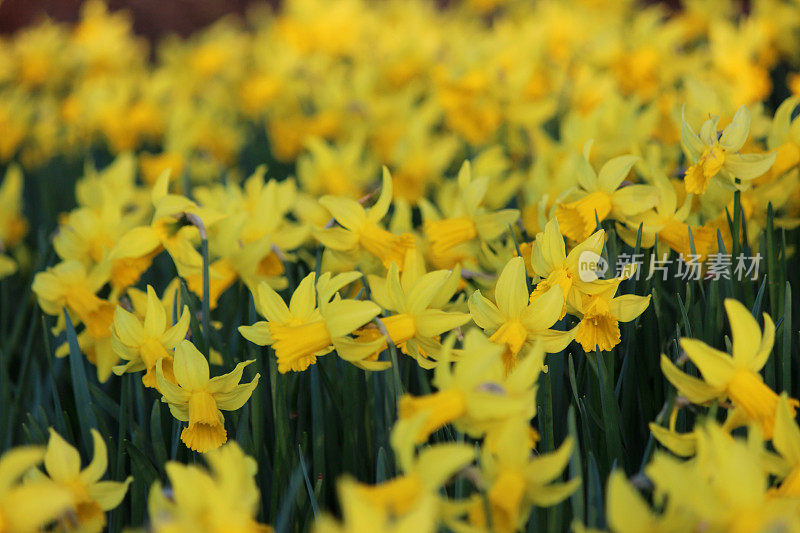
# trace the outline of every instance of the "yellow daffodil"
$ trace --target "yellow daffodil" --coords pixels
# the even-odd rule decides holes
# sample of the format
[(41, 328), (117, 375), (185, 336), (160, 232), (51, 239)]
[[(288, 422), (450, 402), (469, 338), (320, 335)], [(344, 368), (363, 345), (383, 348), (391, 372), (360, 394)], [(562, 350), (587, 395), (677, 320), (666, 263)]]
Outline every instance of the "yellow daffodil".
[(784, 470), (781, 474), (782, 480), (777, 490), (778, 494), (800, 497), (800, 429), (797, 424), (794, 412), (796, 407), (784, 392), (780, 397), (777, 408), (772, 443), (775, 449), (780, 455), (784, 463)]
[(690, 214), (694, 197), (691, 193), (685, 197), (682, 206), (677, 205), (678, 198), (675, 188), (663, 172), (655, 171), (653, 175), (653, 181), (659, 192), (659, 201), (654, 210), (649, 210), (629, 218), (625, 224), (617, 224), (616, 229), (625, 242), (632, 247), (636, 246), (640, 224), (642, 229), (639, 244), (641, 248), (652, 248), (657, 240), (679, 253), (687, 257), (693, 254), (700, 255), (700, 261), (709, 254), (716, 241), (715, 232), (708, 226), (690, 226), (686, 221)]
[(638, 158), (634, 156), (621, 156), (611, 159), (604, 164), (598, 174), (593, 170), (585, 154), (582, 164), (578, 165), (578, 179), (579, 189), (569, 195), (559, 203), (556, 212), (561, 232), (573, 241), (580, 242), (588, 238), (597, 227), (599, 222), (609, 218), (619, 221), (624, 221), (653, 207), (658, 201), (658, 191), (650, 185), (622, 184)]
[(438, 492), (454, 474), (474, 461), (475, 451), (470, 445), (462, 443), (441, 443), (423, 448), (417, 455), (415, 451), (416, 436), (425, 423), (424, 415), (419, 415), (414, 418), (399, 422), (392, 430), (391, 441), (402, 475), (376, 485), (357, 484), (355, 490), (359, 498), (370, 506), (379, 509), (387, 516), (397, 518), (413, 512), (420, 504), (424, 505), (429, 498), (438, 499)]
[(41, 463), (45, 456), (45, 448), (37, 446), (22, 446), (9, 450), (0, 456), (0, 529), (4, 532), (34, 533), (41, 530), (59, 517), (73, 509), (73, 497), (69, 490), (44, 477), (23, 483), (21, 481), (22, 476)]
[(114, 351), (127, 363), (113, 368), (117, 376), (129, 372), (146, 371), (141, 380), (146, 386), (155, 388), (157, 384), (156, 377), (156, 363), (163, 358), (162, 369), (166, 378), (171, 382), (175, 382), (172, 367), (172, 352), (181, 340), (185, 338), (188, 332), (190, 319), (188, 306), (184, 306), (180, 317), (174, 325), (170, 326), (165, 308), (152, 287), (148, 284), (146, 310), (142, 322), (135, 315), (119, 306), (115, 309), (111, 340)]
[(559, 319), (567, 313), (576, 311), (582, 304), (584, 297), (601, 291), (615, 281), (598, 279), (596, 275), (586, 276), (587, 272), (594, 272), (594, 267), (586, 264), (592, 261), (597, 261), (603, 248), (605, 234), (603, 230), (598, 231), (566, 253), (565, 242), (559, 230), (559, 222), (555, 218), (548, 221), (543, 232), (538, 234), (531, 248), (531, 265), (536, 286), (530, 296), (531, 302), (549, 292), (551, 288), (557, 285), (561, 287), (564, 297), (564, 302)]
[(0, 252), (8, 250), (17, 245), (27, 232), (29, 226), (22, 213), (23, 174), (18, 165), (10, 165), (7, 169), (0, 188)]
[[(389, 268), (386, 278), (375, 276), (368, 277), (372, 300), (386, 310), (393, 313), (388, 316), (379, 318), (381, 328), (373, 324), (361, 328), (357, 333), (358, 341), (372, 342), (376, 338), (381, 337), (381, 329), (385, 328), (388, 338), (405, 353), (413, 356), (423, 368), (430, 368), (436, 364), (428, 358), (435, 357), (440, 350), (438, 339), (441, 335), (468, 322), (470, 318), (469, 314), (442, 310), (457, 290), (461, 280), (459, 268), (449, 271), (441, 270), (427, 273), (407, 263), (414, 260), (409, 257), (406, 262), (407, 266), (400, 275), (397, 265), (393, 263)], [(417, 253), (410, 251), (409, 256), (421, 259)], [(387, 349), (384, 343), (376, 352)]]
[(720, 133), (716, 130), (720, 117), (713, 117), (704, 122), (698, 136), (691, 128), (687, 122), (683, 121), (681, 131), (681, 143), (692, 164), (686, 169), (684, 181), (687, 193), (704, 194), (711, 179), (718, 174), (731, 185), (743, 190), (748, 188), (751, 181), (765, 173), (776, 161), (777, 153), (761, 154), (739, 154), (746, 141), (750, 130), (750, 113), (746, 106), (741, 106), (736, 112), (730, 124)]
[(78, 261), (64, 261), (36, 275), (33, 284), (33, 291), (37, 295), (40, 306), (45, 313), (59, 317), (59, 324), (64, 307), (69, 312), (72, 319), (84, 323), (90, 335), (96, 338), (109, 337), (111, 324), (115, 307), (112, 303), (97, 296), (96, 293), (108, 282), (109, 266), (108, 262), (97, 266), (89, 271)]
[(651, 510), (647, 502), (636, 490), (619, 470), (614, 470), (609, 477), (607, 487), (607, 499), (606, 508), (608, 524), (611, 531), (615, 533), (662, 533), (684, 531), (691, 528), (691, 521), (684, 515), (674, 511), (676, 507), (670, 506), (667, 513), (660, 515)]
[(488, 334), (491, 341), (505, 347), (503, 358), (507, 371), (513, 369), (517, 362), (517, 356), (523, 348), (529, 349), (537, 340), (541, 340), (543, 348), (547, 353), (557, 353), (564, 349), (574, 337), (576, 330), (560, 331), (551, 329), (559, 319), (564, 305), (563, 291), (559, 285), (554, 286), (530, 304), (526, 285), (524, 260), (520, 257), (515, 257), (508, 262), (499, 276), (495, 289), (495, 303), (484, 297), (476, 290), (469, 299), (469, 307), (474, 321)]
[(398, 409), (400, 420), (411, 418), (425, 412), (424, 422), (417, 435), (417, 442), (424, 442), (432, 432), (452, 422), (459, 429), (477, 438), (485, 434), (490, 428), (498, 426), (511, 415), (532, 418), (536, 411), (535, 403), (536, 381), (543, 366), (544, 352), (541, 344), (537, 344), (524, 356), (510, 373), (506, 374), (502, 357), (505, 347), (490, 342), (480, 331), (470, 330), (465, 337), (463, 351), (452, 368), (447, 360), (448, 352), (443, 352), (443, 361), (436, 367), (434, 382), (437, 392), (424, 396), (403, 395), (399, 401)]
[(171, 487), (166, 491), (157, 480), (150, 489), (148, 503), (151, 530), (157, 533), (166, 533), (180, 531), (234, 531), (244, 533), (270, 533), (272, 528), (256, 522), (255, 518), (259, 505), (259, 492), (255, 477), (258, 466), (253, 458), (246, 456), (236, 442), (231, 442), (202, 455), (204, 460), (210, 468), (206, 469), (196, 465), (188, 465), (172, 462), (166, 463), (166, 472)]
[[(729, 398), (746, 419), (759, 425), (767, 438), (772, 436), (779, 397), (764, 382), (759, 372), (769, 358), (773, 347), (775, 326), (770, 317), (765, 312), (763, 334), (756, 321), (745, 307), (738, 300), (726, 299), (725, 305), (733, 336), (733, 351), (732, 356), (713, 348), (698, 340), (683, 338), (679, 344), (702, 374), (702, 380), (683, 373), (663, 354), (661, 358), (661, 368), (668, 380), (692, 403), (704, 404), (716, 399)], [(793, 398), (790, 402), (792, 411), (799, 405)]]
[(391, 516), (383, 506), (373, 502), (374, 496), (370, 493), (365, 491), (363, 486), (351, 478), (345, 477), (337, 482), (337, 491), (338, 499), (342, 508), (342, 518), (341, 523), (329, 514), (324, 514), (315, 522), (313, 532), (318, 533), (360, 533), (364, 532), (397, 533), (412, 531), (419, 533), (435, 533), (437, 529), (437, 500), (431, 496), (419, 496), (419, 501), (413, 509), (398, 517)]
[(183, 422), (188, 422), (188, 426), (182, 430), (181, 439), (188, 448), (203, 453), (217, 448), (227, 441), (227, 433), (224, 427), (224, 419), (221, 410), (231, 411), (238, 410), (250, 397), (260, 378), (260, 373), (249, 383), (239, 384), (243, 371), (253, 360), (240, 363), (229, 373), (210, 379), (208, 362), (189, 340), (184, 340), (176, 347), (173, 361), (174, 383), (167, 379), (164, 372), (164, 357), (156, 361), (156, 371), (158, 388), (174, 417)]
[(317, 357), (328, 353), (335, 348), (338, 356), (363, 368), (376, 370), (386, 368), (385, 362), (374, 361), (375, 353), (386, 342), (383, 337), (366, 342), (358, 342), (347, 336), (380, 314), (380, 307), (372, 302), (338, 298), (338, 290), (361, 277), (359, 272), (344, 273), (332, 277), (330, 273), (323, 274), (315, 284), (316, 275), (312, 272), (302, 280), (293, 294), (288, 307), (277, 293), (265, 283), (261, 284), (254, 298), (257, 311), (266, 319), (251, 326), (240, 326), (239, 331), (248, 340), (261, 346), (270, 345), (274, 349), (278, 362), (278, 372), (303, 371), (316, 362)]
[[(512, 533), (520, 530), (527, 520), (533, 506), (548, 507), (559, 503), (576, 490), (580, 483), (580, 479), (574, 479), (565, 483), (557, 482), (570, 459), (573, 444), (569, 438), (553, 453), (533, 455), (529, 440), (530, 427), (527, 420), (511, 417), (503, 426), (495, 430), (497, 434), (490, 442), (488, 437), (484, 444), (480, 463), (483, 480), (487, 487), (488, 507), (480, 497), (473, 497), (473, 503), (467, 516), (473, 526), (484, 527), (491, 523), (493, 530), (499, 533)], [(486, 506), (490, 514), (490, 522), (486, 517)]]
[[(768, 490), (768, 474), (761, 459), (764, 450), (753, 445), (753, 438), (745, 442), (735, 438), (714, 423), (707, 423), (697, 435), (697, 456), (691, 461), (678, 460), (665, 453), (657, 453), (644, 472), (655, 486), (654, 497), (656, 502), (664, 502), (665, 510), (658, 531), (675, 526), (680, 531), (702, 528), (724, 531), (764, 531), (776, 528), (796, 529), (800, 524), (796, 511), (800, 498), (795, 496), (776, 494)], [(624, 524), (629, 522), (618, 520), (625, 509), (617, 509), (614, 513), (615, 522)], [(638, 504), (633, 510), (640, 518), (643, 510)], [(653, 523), (654, 515), (643, 524)]]
[(613, 283), (606, 285), (603, 290), (591, 295), (584, 295), (576, 314), (580, 318), (580, 322), (576, 330), (575, 339), (583, 348), (586, 352), (599, 350), (604, 351), (610, 350), (620, 342), (621, 338), (619, 326), (619, 322), (630, 322), (642, 314), (649, 305), (651, 296), (644, 297), (631, 294), (614, 296), (622, 279), (615, 279)]
[(202, 267), (202, 259), (193, 242), (199, 235), (197, 227), (187, 221), (187, 214), (203, 222), (206, 229), (223, 217), (211, 209), (200, 207), (189, 199), (179, 195), (169, 193), (169, 172), (165, 172), (159, 178), (151, 193), (152, 201), (155, 211), (150, 225), (135, 227), (123, 235), (112, 250), (109, 257), (113, 260), (150, 258), (161, 249), (166, 249), (172, 258), (180, 275), (186, 276), (200, 272)]
[[(101, 531), (106, 525), (106, 512), (120, 506), (134, 477), (128, 477), (124, 482), (100, 481), (106, 472), (108, 459), (106, 445), (98, 430), (91, 429), (94, 447), (93, 457), (88, 467), (81, 469), (80, 453), (51, 428), (44, 460), (44, 467), (47, 475), (55, 483), (69, 492), (72, 499), (73, 512), (66, 515), (61, 521), (65, 529), (85, 531)], [(37, 477), (43, 475), (37, 471)]]
[(439, 218), (431, 208), (427, 209), (427, 217), (423, 228), (429, 243), (433, 264), (447, 264), (454, 248), (478, 239), (485, 242), (496, 239), (508, 230), (509, 225), (514, 223), (519, 217), (519, 211), (515, 209), (506, 209), (493, 212), (482, 206), (489, 187), (489, 181), (487, 177), (473, 178), (469, 161), (465, 161), (458, 173), (455, 198), (449, 200), (455, 203), (446, 212), (446, 218)]
[(319, 202), (328, 210), (341, 227), (316, 229), (313, 234), (323, 245), (332, 250), (353, 255), (363, 250), (379, 259), (387, 269), (392, 263), (403, 265), (407, 250), (414, 248), (415, 242), (412, 234), (395, 235), (382, 228), (379, 223), (386, 215), (392, 202), (392, 181), (388, 170), (384, 167), (381, 192), (375, 204), (366, 211), (359, 202), (350, 198), (334, 196), (323, 196)]

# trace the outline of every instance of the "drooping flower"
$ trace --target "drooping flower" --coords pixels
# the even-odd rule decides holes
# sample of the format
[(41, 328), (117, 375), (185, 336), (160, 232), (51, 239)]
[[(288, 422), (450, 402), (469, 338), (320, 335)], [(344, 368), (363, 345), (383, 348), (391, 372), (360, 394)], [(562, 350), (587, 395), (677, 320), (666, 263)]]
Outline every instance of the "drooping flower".
[(620, 342), (621, 338), (619, 326), (619, 322), (630, 322), (642, 314), (649, 305), (651, 296), (641, 296), (630, 294), (614, 296), (622, 279), (617, 278), (597, 293), (583, 296), (582, 301), (575, 314), (581, 319), (575, 334), (575, 339), (583, 348), (586, 352), (599, 350), (604, 351), (610, 350)]
[(227, 441), (227, 437), (222, 410), (231, 411), (238, 410), (249, 399), (259, 380), (260, 374), (256, 375), (250, 383), (239, 384), (244, 368), (254, 361), (241, 362), (229, 373), (210, 379), (208, 362), (189, 340), (182, 340), (176, 349), (172, 365), (176, 384), (166, 378), (164, 370), (164, 358), (158, 359), (156, 365), (158, 388), (174, 417), (183, 422), (188, 422), (188, 426), (182, 430), (181, 439), (188, 448), (203, 453), (217, 448)]

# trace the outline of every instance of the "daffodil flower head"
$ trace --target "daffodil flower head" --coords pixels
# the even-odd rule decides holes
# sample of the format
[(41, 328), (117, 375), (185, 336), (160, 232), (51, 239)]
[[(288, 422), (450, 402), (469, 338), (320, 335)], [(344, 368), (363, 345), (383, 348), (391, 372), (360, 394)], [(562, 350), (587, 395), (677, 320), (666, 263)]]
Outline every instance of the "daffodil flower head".
[(576, 331), (559, 331), (551, 329), (559, 319), (564, 305), (564, 295), (561, 286), (556, 284), (551, 287), (540, 297), (530, 301), (527, 290), (524, 260), (520, 257), (514, 257), (506, 265), (498, 278), (495, 290), (495, 303), (488, 299), (476, 290), (469, 299), (469, 307), (474, 321), (490, 336), (489, 340), (505, 347), (503, 358), (507, 371), (513, 369), (517, 362), (517, 356), (523, 348), (531, 348), (537, 340), (541, 340), (546, 353), (557, 353), (564, 349), (574, 337)]
[(446, 218), (425, 221), (424, 231), (430, 245), (430, 250), (434, 263), (440, 263), (453, 248), (477, 239), (484, 241), (494, 240), (507, 231), (509, 225), (514, 223), (519, 217), (519, 211), (515, 209), (508, 209), (493, 211), (487, 210), (483, 205), (490, 181), (487, 177), (473, 178), (469, 161), (465, 161), (460, 168), (457, 179), (458, 189), (457, 201), (452, 212), (447, 214)]
[[(776, 413), (779, 401), (779, 396), (765, 384), (759, 372), (770, 356), (774, 342), (775, 325), (769, 315), (763, 313), (764, 323), (763, 332), (747, 308), (736, 300), (726, 299), (725, 305), (733, 336), (732, 356), (717, 350), (698, 340), (685, 338), (680, 340), (680, 345), (701, 373), (703, 379), (694, 378), (678, 370), (664, 354), (661, 359), (661, 368), (668, 380), (692, 403), (704, 404), (716, 399), (729, 398), (737, 411), (749, 421), (758, 424), (766, 437), (771, 438), (774, 430)], [(792, 412), (800, 405), (792, 398), (789, 402)]]
[(577, 312), (581, 319), (574, 338), (583, 348), (586, 352), (595, 351), (609, 351), (620, 342), (621, 338), (620, 334), (619, 323), (632, 321), (643, 313), (650, 304), (650, 295), (644, 297), (630, 294), (626, 295), (614, 296), (622, 279), (617, 278), (596, 293), (584, 295), (582, 303)]
[(579, 189), (572, 194), (575, 199), (568, 202), (562, 202), (557, 205), (556, 214), (562, 233), (573, 241), (582, 242), (597, 228), (599, 223), (608, 218), (621, 221), (651, 208), (658, 202), (658, 190), (649, 185), (633, 184), (623, 185), (623, 182), (638, 159), (638, 156), (629, 155), (616, 157), (604, 163), (599, 173), (595, 173), (588, 160), (588, 152), (591, 146), (588, 142), (583, 159), (578, 168), (578, 181)]
[(7, 169), (0, 190), (0, 253), (18, 244), (27, 232), (28, 224), (22, 214), (23, 173), (18, 165), (10, 164)]
[(535, 344), (507, 376), (502, 357), (505, 348), (488, 340), (481, 332), (473, 329), (465, 335), (463, 349), (453, 366), (448, 360), (454, 339), (452, 335), (447, 339), (440, 363), (436, 368), (434, 382), (437, 392), (428, 395), (416, 397), (407, 394), (400, 397), (398, 409), (400, 419), (412, 418), (421, 413), (425, 413), (424, 421), (417, 435), (417, 442), (422, 443), (436, 430), (450, 423), (476, 438), (483, 436), (487, 431), (512, 415), (524, 416), (530, 419), (535, 415), (535, 403), (530, 400), (535, 395), (537, 379), (544, 365), (544, 350), (540, 343)]
[(388, 170), (384, 166), (381, 192), (375, 204), (367, 210), (358, 202), (350, 198), (335, 196), (323, 196), (319, 202), (328, 210), (341, 227), (318, 229), (314, 231), (315, 237), (325, 246), (331, 250), (353, 254), (360, 250), (364, 250), (381, 261), (387, 269), (392, 263), (403, 264), (407, 250), (415, 247), (414, 235), (410, 234), (395, 235), (378, 225), (388, 212), (392, 199), (392, 181)]
[(385, 341), (383, 336), (370, 342), (360, 343), (348, 336), (380, 313), (380, 308), (373, 302), (339, 298), (338, 291), (362, 276), (357, 271), (333, 275), (329, 272), (321, 275), (315, 287), (316, 274), (312, 272), (302, 280), (293, 294), (288, 307), (277, 293), (265, 283), (260, 284), (255, 302), (257, 311), (268, 320), (239, 328), (240, 333), (248, 340), (256, 344), (273, 346), (278, 362), (278, 372), (303, 371), (316, 362), (317, 357), (328, 353), (335, 348), (340, 357), (362, 367), (376, 369), (385, 368), (384, 364), (370, 365), (376, 361), (368, 360)]
[[(532, 455), (532, 443), (529, 437), (531, 429), (528, 420), (520, 417), (512, 417), (502, 425), (494, 429), (485, 443), (491, 439), (492, 446), (484, 444), (480, 463), (483, 480), (488, 486), (487, 497), (491, 513), (492, 525), (494, 531), (512, 533), (522, 528), (533, 506), (548, 507), (561, 502), (576, 490), (580, 483), (580, 479), (574, 479), (564, 483), (556, 482), (561, 476), (571, 457), (573, 442), (569, 437), (553, 453)], [(472, 525), (482, 527), (487, 524), (484, 503), (481, 498), (474, 498), (468, 516)]]
[(74, 520), (73, 526), (85, 531), (101, 531), (106, 525), (105, 512), (113, 509), (121, 503), (134, 477), (128, 477), (124, 482), (100, 481), (107, 469), (107, 447), (98, 430), (91, 429), (94, 447), (93, 459), (86, 468), (81, 469), (80, 455), (77, 449), (69, 444), (56, 432), (51, 428), (44, 460), (45, 471), (51, 480), (71, 493), (74, 515), (62, 519), (65, 525)]
[(590, 264), (599, 261), (605, 242), (605, 232), (601, 229), (594, 233), (567, 252), (564, 238), (559, 230), (559, 224), (556, 217), (546, 223), (544, 231), (537, 235), (531, 250), (531, 264), (536, 285), (530, 296), (531, 303), (557, 285), (560, 287), (564, 296), (564, 303), (559, 318), (563, 318), (567, 312), (577, 312), (586, 295), (595, 294), (614, 282), (614, 280), (599, 279), (594, 269), (596, 265)]
[(453, 475), (474, 461), (475, 452), (472, 446), (462, 443), (442, 443), (426, 447), (417, 454), (415, 437), (425, 423), (424, 416), (419, 415), (413, 418), (400, 421), (394, 427), (390, 438), (402, 475), (374, 486), (358, 484), (358, 489), (362, 498), (392, 517), (401, 517), (411, 512), (421, 503), (431, 497), (439, 498), (438, 493)]
[(17, 532), (32, 533), (41, 530), (53, 521), (74, 509), (72, 491), (42, 475), (34, 479), (27, 479), (23, 484), (22, 479), (25, 474), (30, 472), (43, 461), (46, 453), (45, 447), (35, 446), (23, 446), (10, 449), (0, 456), (0, 530), (7, 532)]
[(166, 379), (163, 368), (163, 358), (156, 362), (158, 389), (163, 395), (162, 400), (169, 405), (170, 410), (175, 418), (189, 424), (181, 433), (181, 439), (188, 448), (203, 453), (217, 448), (227, 441), (227, 437), (222, 410), (231, 411), (238, 410), (249, 399), (259, 380), (260, 374), (256, 375), (250, 383), (239, 384), (243, 371), (254, 360), (238, 363), (230, 373), (210, 378), (208, 361), (189, 340), (183, 340), (175, 350), (173, 365), (175, 384)]
[(81, 322), (85, 324), (87, 332), (94, 338), (106, 338), (110, 336), (110, 326), (113, 319), (114, 305), (110, 302), (95, 295), (108, 282), (109, 262), (104, 262), (88, 270), (79, 261), (64, 261), (35, 276), (32, 289), (38, 298), (39, 305), (45, 313), (58, 316), (57, 329), (63, 327), (63, 309), (66, 308), (75, 324)]
[(126, 363), (113, 368), (116, 375), (145, 370), (142, 380), (143, 384), (148, 387), (157, 388), (156, 371), (156, 363), (163, 359), (162, 368), (167, 379), (174, 382), (172, 370), (172, 352), (178, 344), (188, 333), (190, 318), (188, 306), (184, 306), (180, 317), (176, 323), (170, 326), (165, 308), (152, 286), (148, 285), (146, 309), (143, 322), (132, 313), (119, 306), (115, 310), (111, 341), (114, 350)]
[(776, 161), (777, 153), (759, 154), (740, 154), (739, 152), (746, 142), (750, 128), (750, 116), (748, 108), (743, 105), (736, 112), (731, 123), (720, 133), (717, 132), (718, 117), (709, 118), (701, 127), (699, 134), (695, 134), (687, 122), (683, 121), (681, 129), (681, 143), (692, 164), (686, 169), (684, 181), (687, 193), (704, 194), (712, 177), (719, 175), (730, 185), (743, 190), (748, 188), (751, 181), (768, 171)]
[[(405, 353), (413, 356), (422, 367), (431, 368), (435, 363), (428, 358), (436, 355), (441, 349), (438, 339), (441, 335), (468, 322), (470, 318), (469, 314), (442, 310), (456, 292), (461, 279), (459, 267), (452, 271), (440, 270), (421, 274), (407, 259), (407, 267), (400, 273), (397, 265), (393, 263), (389, 268), (386, 277), (369, 276), (368, 281), (373, 301), (393, 314), (379, 319), (382, 327), (386, 329), (389, 339)], [(382, 335), (378, 326), (368, 325), (357, 331), (358, 341), (371, 342)], [(386, 348), (386, 344), (376, 351), (378, 352)], [(410, 250), (409, 254), (418, 254)]]
[(272, 529), (256, 522), (255, 517), (258, 509), (260, 495), (255, 480), (258, 466), (255, 461), (244, 453), (236, 442), (232, 441), (204, 454), (203, 458), (209, 468), (198, 465), (169, 462), (165, 466), (170, 485), (169, 495), (164, 491), (157, 480), (150, 489), (148, 504), (151, 526), (154, 531), (218, 531), (227, 530), (245, 533), (263, 533)]

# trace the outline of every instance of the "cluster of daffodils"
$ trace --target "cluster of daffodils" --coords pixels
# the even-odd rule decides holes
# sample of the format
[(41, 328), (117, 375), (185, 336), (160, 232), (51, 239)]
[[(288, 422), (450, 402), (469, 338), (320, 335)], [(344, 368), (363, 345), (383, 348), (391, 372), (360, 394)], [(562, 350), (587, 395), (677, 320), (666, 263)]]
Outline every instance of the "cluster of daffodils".
[[(548, 507), (565, 500), (578, 486), (581, 480), (562, 481), (564, 470), (570, 458), (573, 442), (567, 439), (557, 450), (547, 453), (535, 452), (539, 436), (530, 426), (530, 419), (536, 415), (537, 380), (543, 365), (545, 353), (539, 342), (526, 350), (521, 362), (509, 373), (503, 358), (504, 348), (491, 342), (475, 329), (466, 334), (460, 353), (452, 364), (454, 336), (445, 345), (433, 382), (438, 391), (426, 396), (403, 395), (399, 401), (399, 419), (392, 432), (391, 441), (402, 475), (375, 485), (366, 485), (345, 477), (338, 486), (343, 511), (341, 524), (329, 516), (322, 518), (315, 529), (319, 533), (359, 531), (368, 525), (376, 531), (414, 531), (433, 532), (443, 525), (455, 531), (492, 531), (512, 533), (524, 527), (533, 506)], [(473, 445), (465, 443), (436, 443), (417, 451), (417, 445), (426, 442), (432, 434), (449, 424), (482, 443), (479, 458)], [(448, 499), (446, 488), (459, 480), (473, 485), (481, 491), (465, 498)]]
[[(776, 66), (800, 64), (800, 10), (794, 2), (762, 0), (740, 17), (733, 1), (689, 2), (676, 14), (630, 2), (464, 0), (437, 7), (430, 1), (288, 0), (277, 11), (253, 9), (245, 25), (228, 18), (187, 39), (165, 38), (152, 59), (125, 14), (88, 0), (78, 23), (69, 27), (47, 21), (0, 41), (0, 288), (28, 279), (59, 358), (70, 357), (70, 377), (87, 360), (93, 367), (88, 394), (123, 396), (133, 386), (138, 407), (174, 419), (173, 457), (202, 458), (209, 468), (173, 460), (157, 466), (162, 479), (143, 489), (130, 479), (105, 482), (107, 428), (79, 428), (93, 439), (94, 459), (82, 470), (80, 451), (66, 442), (70, 420), (51, 432), (47, 446), (14, 447), (0, 458), (0, 533), (55, 527), (67, 531), (101, 531), (133, 482), (141, 501), (149, 489), (147, 526), (153, 531), (265, 532), (261, 472), (240, 428), (263, 422), (260, 435), (274, 431), (259, 399), (270, 398), (276, 414), (284, 385), (330, 380), (325, 368), (360, 376), (385, 397), (397, 474), (374, 485), (348, 474), (336, 481), (340, 513), (316, 516), (317, 532), (438, 531), (515, 533), (529, 527), (536, 509), (557, 506), (583, 488), (566, 466), (586, 453), (573, 438), (540, 443), (535, 423), (539, 375), (573, 360), (613, 368), (620, 349), (638, 334), (639, 317), (656, 317), (635, 264), (616, 272), (597, 268), (620, 250), (690, 260), (698, 266), (700, 291), (716, 257), (744, 249), (759, 251), (774, 228), (800, 227), (800, 74), (788, 74), (788, 92), (771, 92)], [(606, 522), (612, 531), (765, 530), (800, 529), (800, 431), (794, 418), (799, 402), (768, 387), (760, 373), (772, 354), (776, 325), (765, 313), (763, 330), (741, 302), (727, 300), (732, 355), (687, 337), (678, 343), (686, 356), (660, 359), (664, 379), (674, 386), (662, 417), (649, 426), (658, 450), (631, 481), (619, 470), (608, 477)], [(47, 198), (65, 183), (66, 168), (77, 161), (83, 171), (73, 184), (75, 203), (48, 227), (35, 197)], [(298, 495), (276, 481), (269, 498), (295, 505)], [(308, 496), (326, 491), (329, 479), (312, 480), (301, 464)], [(603, 402), (619, 401), (613, 387)]]
[[(765, 312), (763, 332), (748, 309), (736, 300), (726, 300), (725, 305), (733, 337), (731, 354), (719, 351), (696, 339), (682, 339), (680, 344), (686, 356), (700, 372), (701, 377), (694, 377), (679, 370), (666, 355), (662, 355), (661, 366), (666, 377), (675, 387), (679, 396), (674, 403), (667, 428), (651, 422), (652, 435), (665, 449), (655, 454), (643, 471), (652, 495), (652, 504), (618, 471), (608, 479), (607, 516), (610, 529), (615, 532), (708, 530), (713, 531), (793, 531), (800, 527), (800, 477), (800, 429), (795, 418), (798, 401), (783, 394), (779, 395), (767, 386), (759, 372), (771, 355), (776, 325)], [(723, 421), (709, 413), (692, 415), (691, 431), (676, 432), (676, 422), (682, 408), (710, 405), (721, 407), (726, 414)]]

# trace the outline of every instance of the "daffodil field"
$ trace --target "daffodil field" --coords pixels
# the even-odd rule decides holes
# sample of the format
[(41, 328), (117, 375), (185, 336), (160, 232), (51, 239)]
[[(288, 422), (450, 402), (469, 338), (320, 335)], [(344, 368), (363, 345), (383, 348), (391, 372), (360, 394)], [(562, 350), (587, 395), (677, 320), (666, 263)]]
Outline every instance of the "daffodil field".
[(677, 9), (625, 0), (373, 0), (287, 0), (276, 6), (253, 4), (245, 18), (225, 18), (187, 38), (167, 35), (153, 45), (134, 34), (130, 15), (87, 0), (75, 25), (43, 20), (0, 39), (0, 532), (413, 532), (800, 532), (800, 259), (800, 4), (795, 0), (685, 0)]

